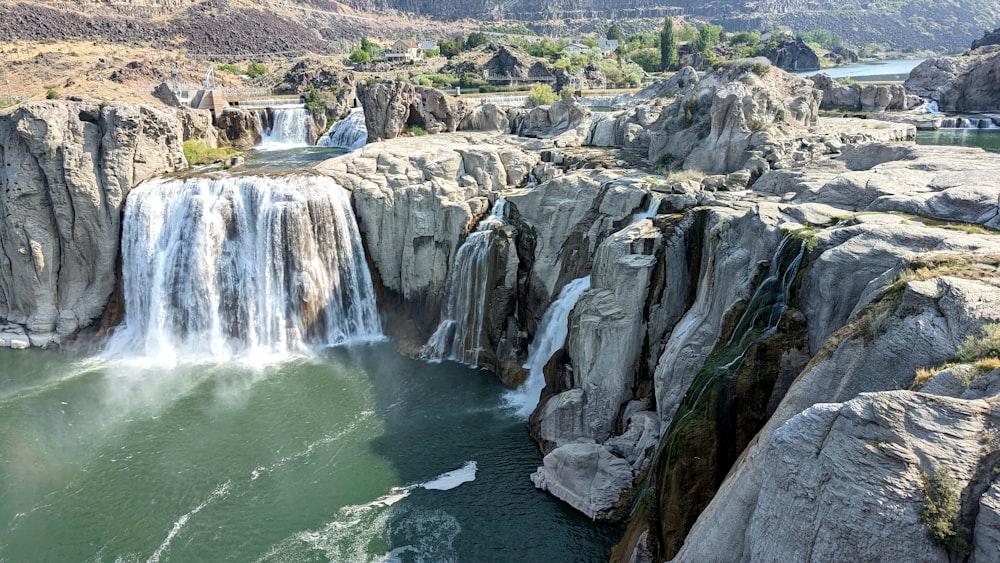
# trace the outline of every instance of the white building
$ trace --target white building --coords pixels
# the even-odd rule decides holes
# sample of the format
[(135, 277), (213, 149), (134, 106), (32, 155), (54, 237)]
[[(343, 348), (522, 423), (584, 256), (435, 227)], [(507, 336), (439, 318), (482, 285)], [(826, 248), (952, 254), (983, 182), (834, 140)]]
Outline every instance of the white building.
[(586, 45), (581, 44), (577, 43), (573, 43), (564, 47), (563, 52), (567, 54), (572, 57), (585, 53), (591, 49)]
[(423, 52), (419, 43), (414, 40), (398, 40), (386, 50), (385, 56), (385, 60), (391, 62), (405, 62), (421, 60)]
[(597, 39), (596, 42), (598, 47), (601, 51), (602, 56), (607, 57), (611, 55), (618, 49), (619, 45), (619, 41), (615, 39)]

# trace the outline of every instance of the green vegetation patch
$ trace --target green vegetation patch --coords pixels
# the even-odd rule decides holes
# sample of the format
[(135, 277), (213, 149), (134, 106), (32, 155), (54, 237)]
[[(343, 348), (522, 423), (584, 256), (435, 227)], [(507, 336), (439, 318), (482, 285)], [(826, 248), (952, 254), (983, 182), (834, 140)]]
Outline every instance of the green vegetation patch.
[(939, 467), (930, 475), (922, 473), (924, 500), (920, 515), (921, 521), (927, 526), (928, 536), (932, 542), (952, 552), (966, 555), (969, 551), (968, 530), (959, 523), (959, 514), (961, 509), (959, 484), (946, 467)]
[(235, 156), (240, 156), (240, 152), (230, 148), (210, 148), (200, 141), (192, 140), (188, 140), (183, 143), (183, 150), (185, 157), (190, 165), (210, 164), (224, 161)]

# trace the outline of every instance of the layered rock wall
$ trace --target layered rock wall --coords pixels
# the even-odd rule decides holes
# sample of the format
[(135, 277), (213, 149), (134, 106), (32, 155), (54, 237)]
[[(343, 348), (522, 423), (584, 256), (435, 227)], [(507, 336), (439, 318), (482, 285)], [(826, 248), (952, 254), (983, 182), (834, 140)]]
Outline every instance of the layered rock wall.
[(182, 151), (183, 128), (173, 110), (115, 103), (104, 106), (80, 102), (47, 102), (24, 105), (0, 118), (0, 249), (0, 317), (25, 327), (37, 345), (67, 335), (91, 324), (102, 312), (116, 284), (116, 266), (120, 239), (122, 207), (129, 190), (141, 181), (163, 173), (188, 167)]

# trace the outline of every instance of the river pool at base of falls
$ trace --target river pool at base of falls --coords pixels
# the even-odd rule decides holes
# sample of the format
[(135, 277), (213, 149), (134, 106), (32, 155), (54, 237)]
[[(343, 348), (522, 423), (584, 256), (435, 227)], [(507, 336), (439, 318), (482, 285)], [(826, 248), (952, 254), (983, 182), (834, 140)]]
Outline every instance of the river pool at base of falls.
[(151, 361), (76, 359), (52, 352), (0, 350), (0, 561), (606, 561), (622, 527), (595, 524), (555, 499), (533, 488), (527, 476), (542, 462), (523, 420), (502, 406), (505, 388), (488, 372), (449, 362), (430, 364), (399, 356), (390, 342), (323, 349), (314, 356), (267, 362), (163, 366)]

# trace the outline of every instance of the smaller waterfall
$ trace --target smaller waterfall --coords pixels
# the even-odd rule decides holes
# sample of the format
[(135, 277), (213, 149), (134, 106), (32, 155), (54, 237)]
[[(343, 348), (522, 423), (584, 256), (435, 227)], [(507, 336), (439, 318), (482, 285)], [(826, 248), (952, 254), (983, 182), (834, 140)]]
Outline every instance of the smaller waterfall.
[(792, 287), (805, 254), (806, 243), (793, 232), (783, 238), (774, 253), (766, 277), (756, 288), (724, 346), (707, 359), (677, 411), (674, 427), (694, 412), (707, 392), (719, 378), (735, 373), (741, 366), (752, 345), (765, 341), (775, 333), (783, 315), (787, 309)]
[(321, 137), (317, 144), (319, 146), (341, 148), (351, 151), (360, 149), (367, 143), (368, 137), (363, 108), (354, 108), (347, 117), (333, 125), (328, 133)]
[(943, 113), (939, 111), (939, 106), (937, 101), (929, 100), (923, 104), (922, 108), (926, 113), (931, 114), (937, 114), (939, 115)]
[(523, 367), (529, 369), (529, 376), (525, 383), (517, 389), (507, 392), (504, 399), (508, 405), (517, 409), (518, 416), (528, 417), (535, 408), (545, 384), (543, 368), (553, 354), (564, 346), (568, 332), (568, 319), (570, 314), (583, 292), (590, 288), (590, 275), (570, 281), (560, 292), (557, 298), (543, 315), (534, 338), (529, 346), (527, 361)]
[(499, 198), (496, 203), (493, 212), (478, 224), (476, 231), (470, 234), (457, 252), (454, 265), (446, 283), (446, 297), (442, 313), (442, 321), (423, 349), (421, 356), (432, 361), (450, 359), (476, 367), (479, 359), (486, 308), (486, 300), (491, 271), (489, 260), (494, 230), (503, 224), (504, 198)]
[(272, 115), (271, 126), (263, 135), (262, 142), (257, 148), (262, 149), (284, 149), (310, 145), (311, 134), (311, 118), (310, 111), (305, 108), (271, 108)]
[(659, 208), (661, 204), (661, 200), (654, 195), (650, 194), (650, 201), (644, 211), (634, 214), (629, 224), (634, 224), (642, 220), (655, 218), (658, 213)]
[(998, 127), (991, 118), (957, 117), (950, 117), (941, 120), (941, 129), (970, 129), (974, 130), (987, 129), (997, 129)]

